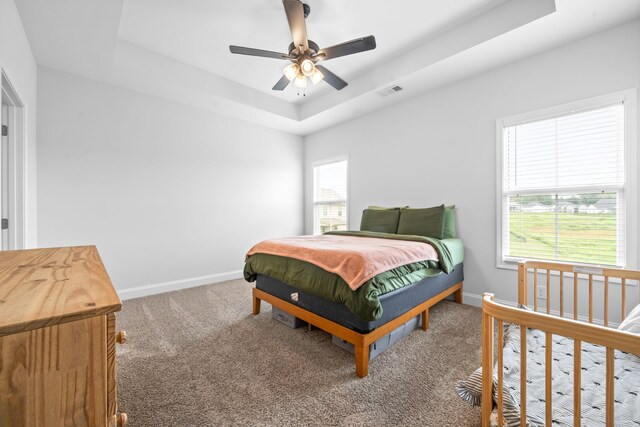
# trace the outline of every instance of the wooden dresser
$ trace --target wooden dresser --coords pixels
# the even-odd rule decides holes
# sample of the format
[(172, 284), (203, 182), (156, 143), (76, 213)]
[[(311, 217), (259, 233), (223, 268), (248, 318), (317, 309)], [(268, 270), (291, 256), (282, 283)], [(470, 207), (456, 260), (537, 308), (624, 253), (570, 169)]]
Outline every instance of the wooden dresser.
[(115, 349), (116, 341), (123, 343), (126, 338), (124, 331), (115, 333), (115, 312), (121, 310), (121, 302), (115, 291), (95, 246), (71, 247), (0, 252), (0, 427), (45, 426), (125, 426), (127, 419), (126, 414), (117, 414)]

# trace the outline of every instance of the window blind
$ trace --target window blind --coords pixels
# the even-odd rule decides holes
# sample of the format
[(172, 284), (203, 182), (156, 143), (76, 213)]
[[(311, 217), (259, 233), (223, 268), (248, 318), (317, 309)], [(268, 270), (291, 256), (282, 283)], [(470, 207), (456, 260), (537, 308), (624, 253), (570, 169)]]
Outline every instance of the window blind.
[(328, 231), (347, 230), (347, 160), (334, 162), (325, 164), (314, 167), (314, 234), (321, 234)]
[(510, 125), (503, 127), (503, 186), (502, 251), (503, 261), (530, 258), (604, 265), (625, 266), (625, 177), (624, 104), (620, 103)]

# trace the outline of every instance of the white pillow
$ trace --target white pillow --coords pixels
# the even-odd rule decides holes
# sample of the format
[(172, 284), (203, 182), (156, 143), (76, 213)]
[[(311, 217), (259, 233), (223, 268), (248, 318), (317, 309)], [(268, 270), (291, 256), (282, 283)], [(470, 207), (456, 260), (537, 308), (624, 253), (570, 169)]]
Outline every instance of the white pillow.
[(638, 334), (640, 334), (640, 304), (638, 304), (628, 315), (623, 322), (619, 325), (618, 329), (621, 330)]

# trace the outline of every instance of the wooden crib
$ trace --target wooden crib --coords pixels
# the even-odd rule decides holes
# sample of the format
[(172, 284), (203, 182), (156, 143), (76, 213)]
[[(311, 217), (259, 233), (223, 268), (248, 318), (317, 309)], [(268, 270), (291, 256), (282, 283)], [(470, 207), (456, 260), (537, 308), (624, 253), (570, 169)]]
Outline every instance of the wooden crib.
[[(530, 278), (533, 277), (533, 312), (496, 303), (492, 294), (485, 294), (483, 298), (482, 391), (482, 426), (489, 426), (494, 404), (493, 386), (497, 376), (497, 418), (502, 426), (504, 401), (503, 390), (503, 328), (506, 322), (521, 325), (519, 357), (520, 371), (520, 426), (526, 426), (527, 414), (527, 357), (520, 357), (527, 354), (527, 329), (536, 329), (543, 332), (546, 341), (544, 370), (545, 397), (544, 402), (544, 419), (547, 426), (552, 425), (552, 357), (552, 336), (557, 335), (573, 339), (573, 426), (580, 426), (581, 405), (582, 343), (589, 343), (606, 347), (605, 387), (606, 425), (614, 427), (614, 350), (640, 355), (640, 335), (613, 329), (610, 324), (618, 320), (622, 321), (633, 307), (640, 302), (640, 271), (609, 268), (598, 268), (559, 263), (532, 261), (519, 262), (518, 273), (518, 303), (528, 306)], [(619, 305), (621, 315), (614, 319), (610, 319), (611, 301)], [(538, 301), (539, 287), (545, 297), (544, 305)], [(594, 323), (594, 309), (603, 320)], [(594, 286), (603, 293), (594, 293)], [(584, 301), (586, 307), (581, 307), (579, 301)], [(493, 369), (497, 360), (497, 373)], [(566, 304), (572, 298), (573, 303)]]

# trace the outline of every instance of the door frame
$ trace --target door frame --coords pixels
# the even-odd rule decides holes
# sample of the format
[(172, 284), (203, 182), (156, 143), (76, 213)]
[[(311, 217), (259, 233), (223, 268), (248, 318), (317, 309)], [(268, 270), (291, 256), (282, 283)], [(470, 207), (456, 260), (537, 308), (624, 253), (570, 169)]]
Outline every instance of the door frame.
[(8, 107), (8, 113), (7, 124), (9, 128), (7, 152), (8, 178), (8, 204), (7, 217), (9, 221), (8, 238), (8, 249), (23, 249), (25, 245), (25, 226), (26, 222), (25, 213), (25, 157), (26, 126), (24, 105), (5, 70), (0, 67), (1, 72), (0, 89), (2, 103)]

